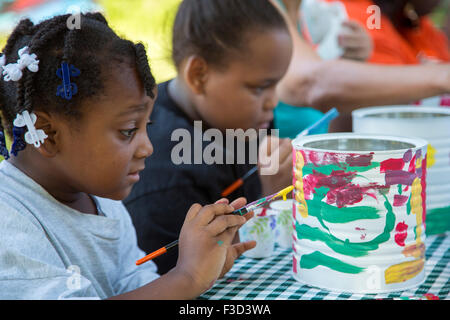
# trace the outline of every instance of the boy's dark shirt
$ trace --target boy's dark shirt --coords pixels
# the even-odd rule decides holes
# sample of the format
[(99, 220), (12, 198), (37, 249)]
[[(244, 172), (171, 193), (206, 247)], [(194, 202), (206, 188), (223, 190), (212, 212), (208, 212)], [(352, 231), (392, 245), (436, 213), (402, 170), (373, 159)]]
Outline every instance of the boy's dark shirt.
[[(158, 95), (151, 118), (154, 123), (148, 130), (149, 137), (154, 147), (154, 153), (146, 161), (146, 168), (140, 175), (140, 180), (133, 188), (132, 192), (124, 202), (130, 214), (137, 233), (138, 243), (141, 249), (148, 253), (158, 249), (178, 238), (185, 216), (192, 204), (198, 203), (202, 205), (211, 204), (222, 198), (222, 191), (252, 168), (254, 164), (218, 164), (206, 165), (203, 160), (201, 164), (185, 164), (175, 165), (171, 159), (172, 148), (182, 141), (171, 141), (171, 135), (177, 129), (187, 129), (191, 136), (191, 153), (194, 157), (194, 124), (176, 104), (168, 93), (169, 81), (158, 85)], [(231, 201), (239, 197), (246, 197), (248, 202), (256, 200), (261, 196), (261, 184), (258, 174), (252, 174), (241, 187), (227, 197)], [(158, 267), (158, 273), (164, 274), (176, 265), (179, 251), (175, 248), (154, 260)], [(212, 142), (203, 142), (203, 148)], [(207, 129), (203, 123), (203, 130)], [(246, 156), (246, 163), (250, 160)]]

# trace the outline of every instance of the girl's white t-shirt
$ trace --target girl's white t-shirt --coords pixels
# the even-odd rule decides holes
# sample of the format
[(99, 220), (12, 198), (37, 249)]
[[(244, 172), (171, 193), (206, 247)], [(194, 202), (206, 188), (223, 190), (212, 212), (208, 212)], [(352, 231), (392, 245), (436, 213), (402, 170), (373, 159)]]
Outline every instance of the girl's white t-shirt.
[(138, 248), (135, 229), (127, 211), (121, 202), (97, 197), (93, 197), (101, 214), (97, 215), (84, 214), (60, 203), (33, 180), (9, 162), (3, 160), (0, 164), (0, 299), (103, 299), (130, 291), (142, 286), (159, 277), (156, 266), (152, 261), (136, 267), (135, 262), (146, 254)]

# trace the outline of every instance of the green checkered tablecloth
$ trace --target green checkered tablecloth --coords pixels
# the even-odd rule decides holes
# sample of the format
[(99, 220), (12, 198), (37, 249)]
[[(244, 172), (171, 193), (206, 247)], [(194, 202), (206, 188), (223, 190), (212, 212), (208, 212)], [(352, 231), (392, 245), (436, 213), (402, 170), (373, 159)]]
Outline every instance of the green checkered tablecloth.
[(221, 279), (208, 291), (198, 299), (221, 300), (276, 300), (280, 299), (307, 300), (343, 300), (382, 299), (417, 299), (422, 297), (426, 294), (433, 294), (441, 299), (449, 299), (450, 281), (450, 237), (448, 233), (444, 235), (429, 236), (426, 240), (426, 262), (425, 266), (426, 278), (425, 282), (416, 288), (388, 294), (355, 294), (348, 292), (332, 292), (299, 283), (292, 276), (292, 250), (277, 247), (273, 256), (265, 259), (255, 259), (240, 257), (227, 275)]

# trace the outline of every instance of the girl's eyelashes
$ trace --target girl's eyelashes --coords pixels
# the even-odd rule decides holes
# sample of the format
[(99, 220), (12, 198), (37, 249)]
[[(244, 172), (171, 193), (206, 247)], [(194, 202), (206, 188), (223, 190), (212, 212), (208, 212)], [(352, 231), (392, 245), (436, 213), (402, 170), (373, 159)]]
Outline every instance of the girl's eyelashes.
[[(120, 130), (120, 133), (128, 139), (132, 138), (134, 135), (139, 129), (140, 128), (134, 127), (136, 128), (125, 130)], [(147, 128), (154, 123), (152, 122), (154, 121), (150, 121), (146, 123)]]
[(137, 130), (139, 129), (137, 128), (132, 128), (134, 129), (124, 130), (120, 130), (120, 133), (128, 139), (132, 138)]

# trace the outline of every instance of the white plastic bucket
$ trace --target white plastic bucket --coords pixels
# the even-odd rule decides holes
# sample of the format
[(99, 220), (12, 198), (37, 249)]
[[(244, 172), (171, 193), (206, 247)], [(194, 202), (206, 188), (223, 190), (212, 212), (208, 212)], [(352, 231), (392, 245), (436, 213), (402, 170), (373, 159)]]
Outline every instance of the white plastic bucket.
[(293, 234), (292, 220), (293, 200), (288, 199), (286, 200), (280, 200), (274, 201), (270, 203), (270, 208), (268, 212), (276, 217), (276, 221), (275, 234), (276, 243), (282, 248), (292, 248), (292, 232)]
[(353, 112), (353, 131), (357, 133), (388, 134), (423, 138), (428, 141), (429, 145), (427, 164), (427, 176), (426, 215), (425, 219), (426, 231), (428, 235), (442, 233), (450, 230), (450, 109), (441, 107), (390, 106), (388, 107), (377, 107), (358, 109)]
[(295, 227), (293, 242), (293, 277), (302, 283), (327, 289), (360, 293), (376, 293), (402, 290), (418, 285), (424, 281), (425, 247), (425, 236), (422, 218), (426, 188), (426, 177), (421, 167), (426, 163), (427, 142), (423, 139), (392, 136), (345, 134), (336, 133), (302, 137), (293, 141), (294, 153), (294, 193), (296, 205), (292, 215)]
[(249, 250), (244, 252), (243, 255), (250, 258), (266, 258), (272, 256), (275, 246), (275, 235), (276, 217), (271, 214), (261, 215), (263, 209), (256, 209), (254, 212), (254, 216), (242, 226), (240, 227), (239, 232), (240, 241), (242, 242), (254, 240), (256, 244), (255, 248)]

